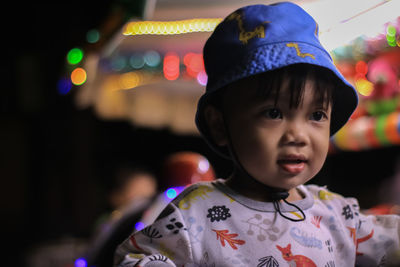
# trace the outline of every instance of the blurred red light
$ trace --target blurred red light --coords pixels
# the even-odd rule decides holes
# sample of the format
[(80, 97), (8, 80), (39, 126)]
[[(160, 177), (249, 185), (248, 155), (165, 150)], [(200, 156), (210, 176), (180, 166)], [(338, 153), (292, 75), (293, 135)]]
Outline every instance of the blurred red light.
[(172, 52), (168, 52), (164, 57), (163, 63), (163, 67), (164, 77), (168, 80), (175, 80), (179, 77), (180, 73), (179, 67), (180, 62), (179, 58), (177, 54)]
[(204, 63), (203, 59), (202, 54), (191, 53), (187, 53), (184, 57), (184, 63), (186, 67), (187, 71), (187, 72), (191, 77), (196, 78), (200, 72), (204, 70)]
[(355, 66), (356, 72), (359, 74), (366, 75), (368, 71), (368, 66), (366, 62), (362, 61), (358, 61)]

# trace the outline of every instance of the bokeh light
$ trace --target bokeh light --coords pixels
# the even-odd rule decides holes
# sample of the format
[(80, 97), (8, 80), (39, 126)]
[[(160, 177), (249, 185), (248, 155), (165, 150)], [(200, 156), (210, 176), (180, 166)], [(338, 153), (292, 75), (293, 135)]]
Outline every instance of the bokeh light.
[(174, 188), (168, 188), (170, 189), (166, 190), (165, 195), (168, 199), (172, 199), (176, 197), (177, 195), (178, 194), (176, 189)]
[(368, 72), (368, 66), (366, 62), (361, 60), (356, 63), (355, 68), (357, 73), (365, 76)]
[(145, 225), (143, 222), (140, 221), (135, 224), (135, 229), (138, 231), (142, 231), (140, 230), (144, 229)]
[(86, 37), (87, 42), (91, 43), (95, 43), (99, 41), (100, 37), (100, 35), (99, 31), (95, 29), (92, 29), (87, 32)]
[(208, 79), (208, 77), (205, 71), (204, 70), (200, 72), (199, 72), (197, 76), (197, 80), (200, 85), (205, 86), (206, 86)]
[(87, 267), (87, 261), (83, 258), (79, 258), (75, 260), (75, 267)]
[(221, 18), (206, 18), (204, 19), (194, 19), (175, 21), (137, 21), (128, 23), (125, 28), (124, 35), (135, 35), (150, 34), (167, 35), (187, 33), (194, 32), (212, 32), (215, 28), (222, 20)]
[(387, 28), (387, 35), (391, 36), (395, 36), (396, 34), (396, 29), (393, 25), (389, 25)]
[(143, 68), (143, 67), (145, 63), (143, 56), (139, 53), (135, 53), (130, 57), (129, 62), (130, 66), (135, 69), (139, 69)]
[(388, 45), (394, 47), (397, 45), (396, 35), (397, 33), (396, 28), (392, 25), (388, 25), (386, 32), (386, 37)]
[(79, 48), (74, 48), (70, 50), (67, 55), (67, 60), (69, 64), (74, 65), (80, 63), (83, 58), (83, 51)]
[(170, 52), (165, 55), (163, 63), (164, 63), (163, 66), (164, 77), (168, 80), (176, 80), (179, 76), (180, 73), (179, 58), (177, 54), (173, 52)]
[(86, 82), (87, 76), (86, 71), (82, 68), (77, 68), (73, 70), (71, 74), (71, 80), (74, 85), (81, 85)]
[(123, 73), (119, 78), (119, 82), (120, 88), (126, 90), (126, 89), (130, 89), (136, 87), (140, 84), (140, 77), (137, 73), (133, 72)]
[(203, 58), (202, 54), (191, 53), (187, 53), (184, 57), (183, 60), (184, 64), (186, 67), (187, 72), (191, 77), (196, 78), (197, 78), (199, 73), (204, 70), (204, 65)]
[(144, 60), (147, 65), (151, 67), (156, 67), (160, 64), (161, 60), (160, 54), (158, 52), (154, 51), (147, 51), (144, 56)]
[(373, 84), (369, 81), (365, 79), (357, 79), (355, 83), (356, 88), (359, 93), (364, 96), (370, 96), (374, 88)]
[(210, 165), (208, 160), (206, 159), (201, 159), (198, 164), (198, 171), (203, 174), (204, 173), (205, 173), (210, 169)]
[(57, 83), (57, 89), (59, 93), (59, 94), (64, 95), (68, 94), (70, 91), (72, 87), (72, 84), (71, 79), (64, 77), (62, 77)]

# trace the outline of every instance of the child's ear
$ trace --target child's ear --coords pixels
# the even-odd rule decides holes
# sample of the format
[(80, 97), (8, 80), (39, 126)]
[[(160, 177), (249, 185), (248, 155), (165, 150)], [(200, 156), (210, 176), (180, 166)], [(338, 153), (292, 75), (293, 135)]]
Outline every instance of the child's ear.
[(214, 142), (219, 146), (223, 146), (227, 145), (227, 139), (225, 127), (223, 120), (223, 116), (221, 112), (216, 108), (210, 105), (209, 105), (205, 107), (204, 111), (205, 119), (206, 123)]

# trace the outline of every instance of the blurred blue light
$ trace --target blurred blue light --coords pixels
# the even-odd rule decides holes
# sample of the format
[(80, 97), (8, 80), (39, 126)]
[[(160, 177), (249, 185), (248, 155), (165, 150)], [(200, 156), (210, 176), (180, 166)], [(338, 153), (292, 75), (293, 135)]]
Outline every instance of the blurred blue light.
[(175, 188), (171, 188), (167, 190), (165, 194), (167, 198), (172, 199), (176, 197), (177, 196), (177, 192)]
[(185, 189), (185, 186), (179, 186), (177, 187), (172, 187), (168, 189), (164, 192), (165, 197), (169, 200), (173, 199)]
[(87, 261), (83, 258), (79, 258), (75, 260), (75, 267), (87, 267)]
[(62, 77), (57, 83), (57, 89), (59, 93), (59, 94), (64, 95), (68, 94), (70, 91), (72, 87), (72, 83), (70, 79), (65, 77)]
[(147, 51), (144, 56), (144, 60), (147, 65), (151, 67), (155, 67), (159, 65), (161, 61), (161, 57), (159, 53), (155, 51)]
[(143, 56), (137, 52), (130, 57), (129, 62), (132, 68), (136, 69), (140, 69), (144, 66), (145, 62)]
[(138, 221), (135, 225), (135, 229), (138, 231), (140, 231), (145, 227), (144, 223), (139, 221), (139, 223)]

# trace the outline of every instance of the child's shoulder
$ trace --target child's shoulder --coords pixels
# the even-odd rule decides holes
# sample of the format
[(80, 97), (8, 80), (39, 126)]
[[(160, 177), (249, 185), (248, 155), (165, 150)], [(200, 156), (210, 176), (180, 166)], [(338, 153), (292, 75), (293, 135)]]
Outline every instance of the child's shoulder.
[(173, 202), (179, 209), (184, 210), (189, 209), (192, 205), (200, 200), (214, 199), (222, 194), (217, 188), (215, 184), (220, 182), (220, 180), (214, 180), (216, 181), (200, 182), (196, 183), (189, 186), (176, 197)]
[(173, 201), (175, 202), (180, 200), (180, 199), (184, 198), (188, 195), (193, 194), (193, 192), (198, 192), (200, 195), (201, 193), (206, 194), (207, 192), (211, 192), (214, 191), (215, 188), (213, 184), (216, 181), (201, 181), (203, 182), (198, 182), (190, 185), (185, 188)]
[(349, 203), (358, 204), (358, 202), (355, 198), (349, 197), (344, 197), (343, 195), (333, 192), (326, 187), (328, 186), (322, 186), (311, 184), (310, 185), (306, 185), (304, 186), (307, 191), (311, 193), (311, 194), (314, 198), (323, 202), (330, 202), (345, 203)]

